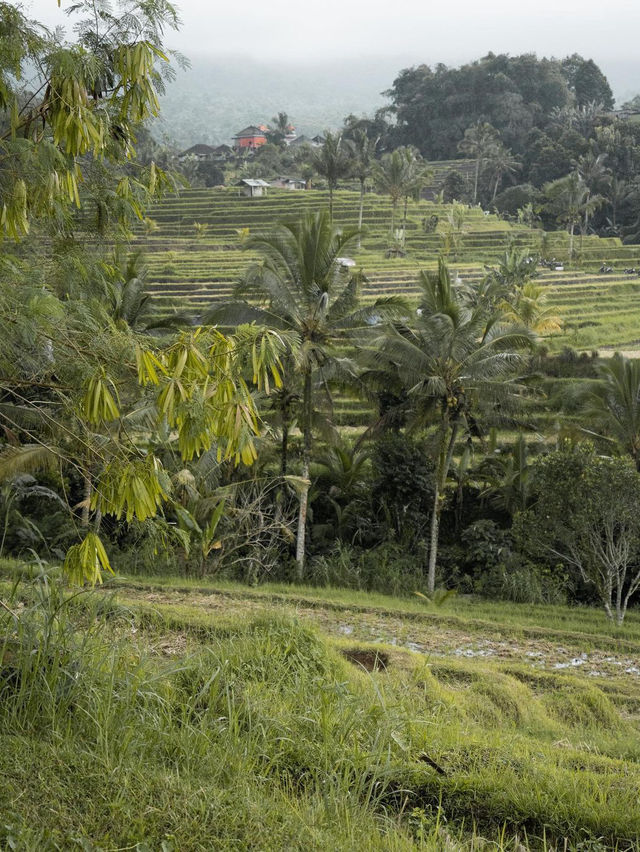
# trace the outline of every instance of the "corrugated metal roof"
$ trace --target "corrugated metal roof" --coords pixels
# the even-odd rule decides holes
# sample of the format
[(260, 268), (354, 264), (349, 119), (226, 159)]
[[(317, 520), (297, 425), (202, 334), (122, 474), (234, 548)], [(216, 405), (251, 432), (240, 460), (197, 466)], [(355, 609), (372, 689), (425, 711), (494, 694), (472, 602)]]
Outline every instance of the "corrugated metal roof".
[(240, 182), (248, 186), (257, 187), (269, 187), (270, 185), (268, 182), (261, 179), (242, 179)]

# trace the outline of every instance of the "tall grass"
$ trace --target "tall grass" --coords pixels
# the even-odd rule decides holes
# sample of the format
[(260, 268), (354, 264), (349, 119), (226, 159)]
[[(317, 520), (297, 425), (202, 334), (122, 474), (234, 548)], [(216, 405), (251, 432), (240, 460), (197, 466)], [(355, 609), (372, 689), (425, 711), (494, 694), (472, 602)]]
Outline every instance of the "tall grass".
[(347, 661), (339, 649), (294, 619), (270, 615), (209, 620), (208, 631), (189, 637), (186, 623), (164, 622), (161, 610), (153, 621), (101, 593), (71, 595), (44, 573), (17, 585), (0, 618), (3, 647), (0, 675), (0, 769), (2, 773), (0, 847), (22, 849), (121, 849), (184, 850), (233, 849), (458, 850), (467, 849), (632, 849), (640, 824), (636, 801), (640, 779), (637, 722), (596, 685), (515, 666), (470, 668), (466, 662), (395, 664), (387, 671), (369, 673)]

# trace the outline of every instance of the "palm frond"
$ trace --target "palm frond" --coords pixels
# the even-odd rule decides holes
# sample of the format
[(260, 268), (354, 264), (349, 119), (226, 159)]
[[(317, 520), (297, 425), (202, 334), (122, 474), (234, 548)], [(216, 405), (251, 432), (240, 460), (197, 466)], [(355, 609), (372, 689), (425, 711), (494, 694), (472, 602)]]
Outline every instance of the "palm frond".
[(19, 474), (30, 473), (40, 470), (54, 470), (58, 462), (58, 456), (53, 448), (39, 444), (24, 444), (18, 447), (8, 447), (0, 453), (0, 480), (8, 480)]

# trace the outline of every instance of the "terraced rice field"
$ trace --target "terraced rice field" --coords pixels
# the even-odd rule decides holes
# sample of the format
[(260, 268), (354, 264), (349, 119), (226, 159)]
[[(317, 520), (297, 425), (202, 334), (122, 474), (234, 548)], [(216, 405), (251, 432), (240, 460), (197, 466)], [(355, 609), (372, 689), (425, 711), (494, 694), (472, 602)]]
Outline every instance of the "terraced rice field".
[[(242, 233), (265, 229), (278, 220), (294, 219), (306, 211), (319, 209), (329, 203), (326, 191), (306, 191), (271, 190), (265, 198), (247, 199), (235, 188), (189, 189), (158, 204), (150, 213), (158, 228), (150, 234), (138, 229), (137, 244), (145, 251), (150, 271), (150, 288), (159, 307), (202, 310), (212, 303), (228, 299), (252, 257), (240, 247)], [(548, 341), (553, 349), (568, 345), (578, 349), (617, 348), (632, 352), (640, 348), (640, 279), (623, 273), (626, 267), (640, 266), (640, 246), (623, 246), (618, 239), (589, 237), (575, 242), (581, 266), (559, 272), (543, 269), (537, 281), (548, 288), (549, 300), (565, 321), (565, 332)], [(417, 295), (416, 273), (421, 269), (434, 267), (445, 243), (447, 207), (429, 201), (411, 202), (408, 210), (405, 258), (385, 258), (391, 217), (390, 201), (384, 197), (370, 193), (366, 198), (364, 220), (366, 229), (361, 249), (353, 254), (368, 278), (362, 293), (365, 302), (389, 294)], [(509, 245), (526, 246), (549, 257), (566, 258), (569, 239), (564, 231), (549, 233), (510, 224), (477, 208), (468, 209), (458, 252), (449, 254), (450, 267), (461, 277), (477, 281)], [(358, 193), (343, 190), (336, 194), (334, 216), (338, 225), (351, 226), (357, 222)], [(439, 219), (436, 233), (425, 233), (422, 222), (435, 213)], [(614, 267), (615, 272), (604, 275), (596, 272), (603, 262)], [(194, 223), (206, 226), (199, 234)]]

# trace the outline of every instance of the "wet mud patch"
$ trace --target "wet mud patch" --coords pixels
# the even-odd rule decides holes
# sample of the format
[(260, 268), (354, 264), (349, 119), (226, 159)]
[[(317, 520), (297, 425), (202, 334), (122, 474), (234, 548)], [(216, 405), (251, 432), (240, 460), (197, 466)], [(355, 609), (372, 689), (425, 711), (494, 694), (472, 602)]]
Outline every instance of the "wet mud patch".
[(346, 649), (341, 649), (341, 654), (350, 662), (357, 666), (364, 668), (367, 672), (382, 671), (386, 671), (389, 666), (389, 656), (386, 652), (376, 649), (348, 648)]

